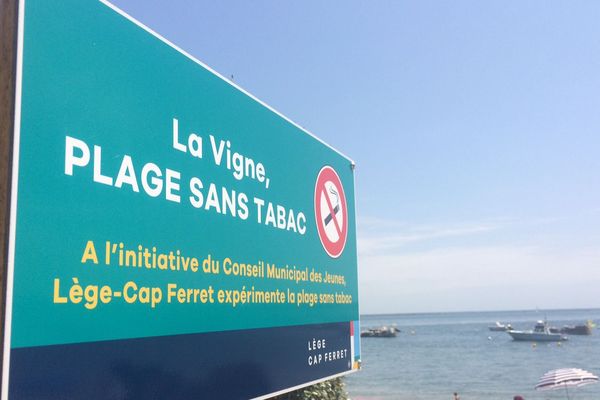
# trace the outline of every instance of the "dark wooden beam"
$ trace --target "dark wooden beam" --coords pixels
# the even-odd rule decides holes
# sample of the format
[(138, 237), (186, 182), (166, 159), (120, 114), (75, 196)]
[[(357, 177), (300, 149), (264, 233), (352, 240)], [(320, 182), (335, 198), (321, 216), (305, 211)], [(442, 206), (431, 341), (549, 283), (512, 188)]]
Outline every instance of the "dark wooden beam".
[(10, 198), (13, 133), (14, 127), (15, 93), (18, 23), (18, 0), (0, 0), (0, 308), (1, 312), (0, 319), (0, 352), (3, 357), (4, 328), (6, 297), (6, 279), (10, 217)]

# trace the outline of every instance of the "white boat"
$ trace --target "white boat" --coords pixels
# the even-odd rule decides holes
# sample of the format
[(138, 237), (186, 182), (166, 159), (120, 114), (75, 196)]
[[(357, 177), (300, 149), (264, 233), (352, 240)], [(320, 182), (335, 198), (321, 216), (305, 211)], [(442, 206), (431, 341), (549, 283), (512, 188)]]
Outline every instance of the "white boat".
[(562, 341), (567, 340), (567, 337), (559, 333), (551, 333), (549, 327), (545, 321), (538, 321), (535, 326), (533, 330), (526, 331), (508, 330), (506, 331), (514, 340), (519, 341)]
[(511, 324), (503, 324), (498, 321), (496, 321), (494, 326), (489, 326), (488, 328), (490, 331), (501, 332), (512, 330), (512, 328)]

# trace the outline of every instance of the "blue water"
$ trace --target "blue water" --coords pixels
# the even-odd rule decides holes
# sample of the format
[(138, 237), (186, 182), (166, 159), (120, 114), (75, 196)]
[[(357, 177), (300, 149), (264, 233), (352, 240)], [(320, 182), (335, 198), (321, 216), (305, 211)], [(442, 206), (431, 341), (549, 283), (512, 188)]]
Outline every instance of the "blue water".
[[(565, 390), (538, 392), (533, 388), (544, 373), (553, 369), (571, 367), (581, 368), (600, 376), (600, 329), (595, 329), (591, 336), (569, 336), (569, 340), (560, 344), (548, 343), (515, 342), (506, 332), (489, 332), (488, 327), (496, 321), (511, 323), (514, 329), (531, 330), (536, 320), (547, 319), (550, 325), (560, 327), (564, 325), (581, 324), (590, 318), (600, 325), (600, 309), (583, 310), (564, 310), (407, 314), (364, 316), (360, 319), (362, 328), (394, 324), (403, 331), (395, 338), (361, 338), (362, 370), (346, 378), (346, 387), (352, 400), (451, 400), (453, 392), (458, 392), (461, 399), (512, 400), (514, 395), (522, 395), (526, 400), (537, 399), (567, 399)], [(581, 387), (568, 389), (570, 398), (580, 400), (600, 400), (600, 383)]]

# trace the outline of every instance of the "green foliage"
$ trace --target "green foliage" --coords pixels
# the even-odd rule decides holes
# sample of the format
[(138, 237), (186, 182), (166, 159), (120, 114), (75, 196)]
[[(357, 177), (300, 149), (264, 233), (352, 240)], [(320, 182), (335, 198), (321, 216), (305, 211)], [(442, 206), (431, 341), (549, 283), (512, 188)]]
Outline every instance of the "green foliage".
[(275, 397), (269, 400), (348, 400), (347, 394), (345, 390), (342, 378), (336, 378), (301, 389), (282, 395)]

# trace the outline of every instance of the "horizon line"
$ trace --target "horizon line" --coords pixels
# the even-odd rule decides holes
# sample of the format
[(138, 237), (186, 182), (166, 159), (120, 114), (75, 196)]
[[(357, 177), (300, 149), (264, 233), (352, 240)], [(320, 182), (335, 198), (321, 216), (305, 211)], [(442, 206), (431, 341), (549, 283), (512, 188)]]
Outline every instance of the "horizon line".
[(409, 315), (432, 314), (447, 314), (470, 313), (482, 313), (505, 312), (521, 312), (525, 311), (529, 312), (534, 311), (540, 312), (557, 311), (575, 311), (596, 310), (600, 310), (600, 307), (588, 307), (566, 308), (552, 308), (544, 309), (538, 308), (516, 309), (503, 309), (481, 310), (466, 310), (444, 311), (432, 311), (410, 312), (395, 312), (373, 313), (361, 313), (359, 317), (368, 316), (377, 316), (400, 315)]

